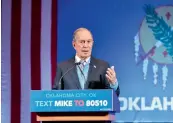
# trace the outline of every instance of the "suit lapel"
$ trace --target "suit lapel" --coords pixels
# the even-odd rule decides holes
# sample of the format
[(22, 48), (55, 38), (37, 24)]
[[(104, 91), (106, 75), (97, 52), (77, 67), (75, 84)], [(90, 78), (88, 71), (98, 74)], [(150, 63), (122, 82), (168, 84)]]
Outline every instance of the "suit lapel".
[[(75, 83), (77, 88), (80, 89), (81, 89), (81, 87), (77, 73), (77, 70), (75, 65), (74, 69), (71, 70), (71, 76), (72, 80), (71, 81)], [(75, 62), (75, 58), (73, 58), (70, 60), (70, 64), (69, 68), (71, 68), (74, 64)]]
[(96, 64), (95, 66), (96, 62), (95, 59), (92, 57), (91, 56), (90, 64), (89, 68), (87, 81), (85, 85), (85, 89), (88, 89), (89, 84), (90, 80), (91, 82), (93, 77), (97, 71), (96, 68)]

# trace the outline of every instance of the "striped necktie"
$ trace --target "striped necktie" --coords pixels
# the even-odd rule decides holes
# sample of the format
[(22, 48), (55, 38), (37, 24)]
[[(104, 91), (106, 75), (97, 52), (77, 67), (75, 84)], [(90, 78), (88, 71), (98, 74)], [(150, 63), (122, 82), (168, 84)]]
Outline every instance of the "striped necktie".
[(85, 60), (83, 61), (82, 59), (81, 64), (80, 66), (83, 72), (85, 66), (87, 62)]

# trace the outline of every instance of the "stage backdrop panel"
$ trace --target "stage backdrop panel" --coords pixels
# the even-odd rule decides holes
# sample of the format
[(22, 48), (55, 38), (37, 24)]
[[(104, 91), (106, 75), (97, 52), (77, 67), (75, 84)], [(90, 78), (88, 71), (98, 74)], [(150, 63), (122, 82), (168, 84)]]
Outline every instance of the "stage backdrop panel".
[(61, 62), (74, 56), (75, 52), (72, 46), (72, 39), (73, 31), (80, 27), (88, 28), (93, 34), (94, 39), (93, 56), (108, 61), (110, 65), (114, 65), (121, 91), (119, 98), (121, 102), (121, 113), (117, 115), (117, 121), (169, 121), (173, 121), (173, 1), (171, 0), (129, 0), (131, 1), (123, 0), (59, 0), (58, 7), (58, 40), (57, 61)]

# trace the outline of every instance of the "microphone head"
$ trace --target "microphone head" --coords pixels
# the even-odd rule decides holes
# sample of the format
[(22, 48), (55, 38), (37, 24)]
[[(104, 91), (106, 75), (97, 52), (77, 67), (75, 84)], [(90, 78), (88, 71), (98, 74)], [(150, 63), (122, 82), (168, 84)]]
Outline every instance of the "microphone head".
[(77, 65), (84, 64), (82, 63), (86, 61), (83, 60), (79, 60), (81, 61), (74, 63)]
[(75, 65), (80, 65), (82, 63), (80, 62), (76, 62)]

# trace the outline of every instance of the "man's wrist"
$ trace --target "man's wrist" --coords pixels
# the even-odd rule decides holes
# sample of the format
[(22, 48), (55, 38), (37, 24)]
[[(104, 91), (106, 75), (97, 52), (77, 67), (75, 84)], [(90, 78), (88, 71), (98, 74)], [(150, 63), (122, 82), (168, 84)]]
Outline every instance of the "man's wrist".
[(118, 84), (118, 81), (116, 77), (115, 82), (111, 83), (112, 86), (116, 85), (117, 82)]
[(110, 87), (116, 90), (118, 87), (118, 80), (116, 78), (115, 82), (110, 84)]

